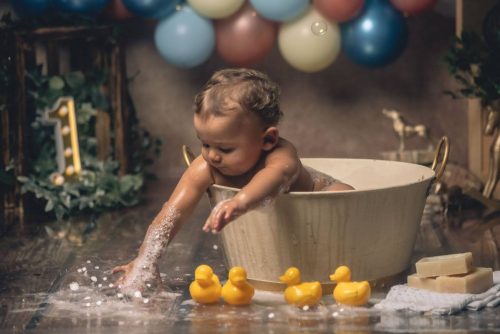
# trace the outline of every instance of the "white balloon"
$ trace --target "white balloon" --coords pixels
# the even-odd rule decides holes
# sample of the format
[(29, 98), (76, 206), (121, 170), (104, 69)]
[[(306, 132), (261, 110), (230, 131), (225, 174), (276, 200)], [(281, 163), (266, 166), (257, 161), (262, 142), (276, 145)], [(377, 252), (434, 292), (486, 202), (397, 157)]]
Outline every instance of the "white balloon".
[(244, 4), (245, 0), (186, 0), (192, 8), (200, 14), (209, 18), (215, 19), (219, 19), (227, 17), (236, 12)]
[(278, 37), (278, 43), (281, 54), (284, 58), (292, 67), (305, 72), (316, 72), (322, 70), (332, 64), (339, 54), (341, 46), (341, 35), (339, 27), (337, 23), (329, 21), (325, 18), (312, 6), (303, 15), (292, 21), (284, 23), (280, 26)]

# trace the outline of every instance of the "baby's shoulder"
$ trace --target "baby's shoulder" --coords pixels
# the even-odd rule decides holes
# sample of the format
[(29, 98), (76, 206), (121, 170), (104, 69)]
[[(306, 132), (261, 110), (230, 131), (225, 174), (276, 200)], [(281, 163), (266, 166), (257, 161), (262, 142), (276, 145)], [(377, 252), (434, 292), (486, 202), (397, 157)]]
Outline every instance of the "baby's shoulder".
[(278, 144), (267, 154), (266, 159), (266, 165), (273, 164), (286, 165), (291, 167), (293, 166), (298, 167), (300, 164), (300, 160), (298, 156), (297, 151), (294, 145), (290, 142), (284, 138), (280, 138)]
[(294, 145), (289, 141), (283, 138), (280, 138), (277, 144), (268, 154), (268, 158), (273, 158), (277, 156), (281, 158), (288, 158), (296, 160), (298, 160), (298, 156), (297, 151)]
[(199, 182), (204, 185), (206, 184), (209, 185), (213, 184), (215, 179), (212, 168), (209, 165), (200, 155), (192, 161), (190, 165), (184, 174), (190, 179)]

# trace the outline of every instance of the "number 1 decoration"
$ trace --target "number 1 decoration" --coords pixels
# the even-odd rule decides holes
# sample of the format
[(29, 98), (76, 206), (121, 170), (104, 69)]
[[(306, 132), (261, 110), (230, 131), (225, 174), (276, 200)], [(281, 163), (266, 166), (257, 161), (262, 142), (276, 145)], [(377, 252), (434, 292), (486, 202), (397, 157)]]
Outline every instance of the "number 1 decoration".
[(56, 185), (62, 185), (67, 180), (75, 179), (81, 171), (81, 162), (80, 158), (74, 99), (71, 97), (61, 97), (56, 102), (52, 108), (47, 108), (44, 114), (44, 120), (48, 123), (54, 125), (54, 133), (56, 148), (57, 161), (58, 171), (51, 175), (52, 182)]

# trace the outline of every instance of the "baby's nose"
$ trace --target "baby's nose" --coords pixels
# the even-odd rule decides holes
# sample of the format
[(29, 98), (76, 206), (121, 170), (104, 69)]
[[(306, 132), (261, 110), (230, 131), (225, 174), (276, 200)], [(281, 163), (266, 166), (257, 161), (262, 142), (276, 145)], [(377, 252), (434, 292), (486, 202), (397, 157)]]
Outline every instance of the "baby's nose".
[(210, 161), (214, 162), (215, 163), (219, 163), (221, 161), (221, 157), (218, 153), (214, 151), (210, 151), (209, 156)]

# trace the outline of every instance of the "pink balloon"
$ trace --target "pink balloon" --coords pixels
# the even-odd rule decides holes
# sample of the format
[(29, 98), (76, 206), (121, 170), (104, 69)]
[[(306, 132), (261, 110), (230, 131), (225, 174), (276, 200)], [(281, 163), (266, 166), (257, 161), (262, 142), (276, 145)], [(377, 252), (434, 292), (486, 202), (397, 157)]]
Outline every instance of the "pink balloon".
[(111, 0), (105, 10), (104, 13), (106, 16), (116, 20), (122, 20), (130, 18), (134, 16), (125, 6), (122, 1), (123, 0)]
[(392, 5), (397, 9), (409, 15), (413, 15), (430, 9), (436, 4), (437, 0), (391, 0)]
[(359, 13), (363, 6), (365, 0), (314, 0), (313, 4), (318, 11), (324, 16), (329, 19), (338, 22), (344, 22), (349, 20), (355, 17)]
[(248, 66), (260, 62), (266, 56), (273, 46), (276, 37), (277, 29), (273, 23), (259, 16), (255, 10), (251, 5), (248, 4), (234, 14), (221, 20), (215, 21), (216, 39), (216, 46), (218, 54), (227, 62), (239, 66)]

